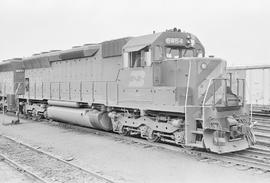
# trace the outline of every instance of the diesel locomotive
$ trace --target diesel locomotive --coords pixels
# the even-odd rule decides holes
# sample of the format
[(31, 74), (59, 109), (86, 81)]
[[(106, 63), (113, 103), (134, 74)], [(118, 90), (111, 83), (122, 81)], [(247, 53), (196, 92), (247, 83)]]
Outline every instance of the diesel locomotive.
[(216, 153), (224, 153), (242, 150), (251, 146), (255, 141), (249, 116), (249, 111), (245, 103), (245, 80), (236, 78), (236, 85), (232, 85), (232, 77), (226, 74), (226, 61), (213, 57), (205, 58), (205, 49), (197, 37), (190, 33), (182, 32), (179, 28), (157, 33), (135, 37), (128, 37), (95, 44), (88, 44), (63, 51), (55, 50), (44, 52), (20, 59), (11, 59), (0, 63), (0, 94), (3, 101), (2, 106), (3, 110), (10, 110), (17, 109), (21, 114), (35, 118), (45, 118), (118, 133), (122, 135), (139, 136), (152, 142), (161, 141), (187, 147), (203, 148)]

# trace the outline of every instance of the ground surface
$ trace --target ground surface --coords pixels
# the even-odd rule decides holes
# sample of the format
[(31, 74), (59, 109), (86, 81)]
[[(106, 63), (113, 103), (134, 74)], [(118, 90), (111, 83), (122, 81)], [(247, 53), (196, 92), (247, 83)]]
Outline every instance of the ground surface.
[(17, 171), (12, 167), (9, 166), (9, 165), (2, 161), (0, 161), (0, 182), (3, 183), (33, 183), (35, 182), (26, 176), (22, 174)]
[[(44, 150), (65, 158), (74, 158), (73, 163), (95, 172), (117, 182), (126, 182), (130, 183), (135, 182), (143, 183), (160, 182), (180, 182), (182, 183), (205, 182), (209, 183), (214, 182), (255, 183), (257, 182), (262, 183), (270, 181), (270, 174), (259, 174), (252, 170), (241, 171), (234, 167), (223, 167), (218, 164), (210, 164), (205, 162), (201, 162), (190, 156), (182, 153), (135, 144), (131, 144), (108, 137), (101, 136), (94, 134), (85, 133), (72, 129), (68, 129), (52, 125), (45, 122), (35, 122), (22, 120), (22, 124), (10, 126), (6, 126), (0, 125), (0, 133), (5, 134), (18, 139), (29, 144), (41, 147)], [(11, 121), (15, 117), (9, 117), (0, 115), (0, 123), (6, 123)]]

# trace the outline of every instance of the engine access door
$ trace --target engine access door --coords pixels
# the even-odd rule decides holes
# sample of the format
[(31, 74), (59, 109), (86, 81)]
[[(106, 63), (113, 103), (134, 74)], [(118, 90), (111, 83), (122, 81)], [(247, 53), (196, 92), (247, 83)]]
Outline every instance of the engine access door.
[(15, 70), (14, 73), (14, 93), (17, 95), (24, 95), (25, 89), (24, 85), (25, 75), (25, 71), (23, 70)]

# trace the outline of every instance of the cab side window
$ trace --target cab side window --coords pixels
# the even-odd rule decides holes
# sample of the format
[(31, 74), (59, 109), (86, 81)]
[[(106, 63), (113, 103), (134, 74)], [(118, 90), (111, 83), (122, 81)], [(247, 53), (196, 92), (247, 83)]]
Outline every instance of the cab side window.
[(146, 47), (138, 51), (131, 52), (129, 53), (130, 55), (130, 61), (129, 66), (132, 68), (148, 66), (151, 66), (151, 53), (149, 47)]
[(161, 60), (162, 58), (162, 47), (158, 45), (159, 46), (155, 46), (154, 51), (154, 60), (157, 61)]
[(131, 68), (136, 67), (141, 67), (142, 65), (142, 56), (141, 51), (137, 51), (129, 53), (131, 54), (131, 58), (130, 67), (133, 67)]
[(28, 92), (29, 92), (29, 78), (25, 78), (25, 91)]

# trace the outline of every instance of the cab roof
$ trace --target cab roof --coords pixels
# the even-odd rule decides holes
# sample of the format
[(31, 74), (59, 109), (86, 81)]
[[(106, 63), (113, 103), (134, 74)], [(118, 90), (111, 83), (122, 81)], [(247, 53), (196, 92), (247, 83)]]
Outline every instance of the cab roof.
[(129, 52), (136, 51), (141, 49), (147, 46), (152, 44), (159, 38), (162, 33), (157, 33), (153, 34), (145, 35), (142, 36), (131, 38), (126, 44), (123, 48), (124, 51)]
[[(174, 40), (177, 39), (182, 41), (181, 44), (181, 46), (186, 46), (184, 47), (190, 48), (190, 47), (187, 43), (188, 39), (191, 39), (195, 41), (195, 45), (191, 46), (194, 48), (199, 48), (203, 50), (204, 53), (204, 48), (203, 46), (197, 37), (192, 34), (186, 32), (176, 31), (169, 30), (169, 31), (145, 35), (131, 38), (123, 47), (123, 51), (125, 52), (129, 52), (138, 51), (142, 49), (147, 46), (152, 45), (162, 45), (169, 44), (165, 42), (167, 38), (170, 39)], [(176, 43), (175, 46), (177, 46)], [(175, 43), (170, 43), (173, 44)]]

